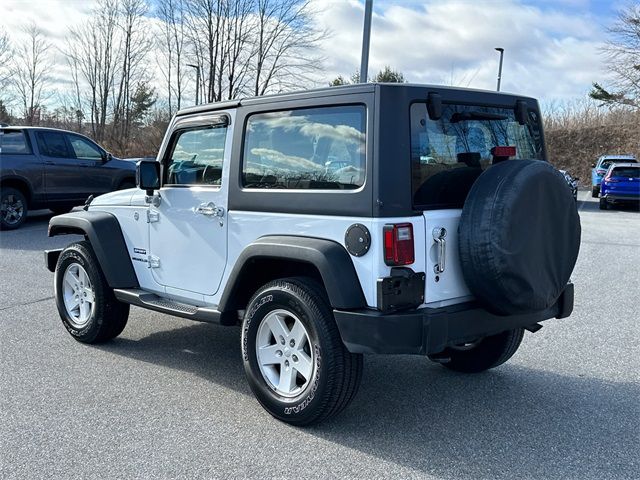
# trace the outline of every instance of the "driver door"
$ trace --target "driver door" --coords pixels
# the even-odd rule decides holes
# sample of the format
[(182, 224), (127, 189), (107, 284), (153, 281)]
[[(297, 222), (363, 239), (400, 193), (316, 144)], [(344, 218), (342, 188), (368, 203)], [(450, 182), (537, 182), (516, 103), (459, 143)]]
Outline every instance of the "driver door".
[(160, 203), (149, 205), (149, 244), (150, 254), (149, 261), (154, 279), (164, 287), (169, 296), (202, 301), (204, 295), (214, 295), (219, 288), (226, 264), (227, 252), (227, 206), (228, 176), (232, 134), (231, 121), (235, 112), (231, 111), (181, 121), (174, 127), (163, 162), (163, 183), (159, 191)]

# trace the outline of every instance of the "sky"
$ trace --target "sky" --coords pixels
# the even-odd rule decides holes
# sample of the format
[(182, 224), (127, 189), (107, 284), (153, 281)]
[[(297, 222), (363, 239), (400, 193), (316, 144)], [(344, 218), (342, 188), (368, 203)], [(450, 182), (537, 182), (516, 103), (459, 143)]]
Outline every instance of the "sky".
[[(544, 103), (584, 98), (594, 80), (606, 83), (607, 75), (599, 50), (606, 38), (606, 28), (615, 19), (616, 11), (625, 1), (581, 0), (374, 0), (369, 69), (370, 77), (386, 65), (403, 73), (406, 79), (413, 83), (429, 83), (495, 90), (499, 56), (494, 47), (505, 48), (503, 71), (502, 90), (537, 97)], [(316, 79), (316, 86), (323, 86), (340, 74), (348, 79), (360, 66), (364, 0), (313, 0), (316, 25), (327, 32), (319, 45), (319, 53), (324, 59), (322, 68)], [(51, 72), (56, 88), (62, 92), (70, 87), (65, 59), (61, 52), (69, 27), (85, 20), (92, 6), (92, 0), (1, 0), (0, 27), (17, 39), (22, 26), (33, 21), (44, 31), (56, 47), (53, 51), (55, 65)]]

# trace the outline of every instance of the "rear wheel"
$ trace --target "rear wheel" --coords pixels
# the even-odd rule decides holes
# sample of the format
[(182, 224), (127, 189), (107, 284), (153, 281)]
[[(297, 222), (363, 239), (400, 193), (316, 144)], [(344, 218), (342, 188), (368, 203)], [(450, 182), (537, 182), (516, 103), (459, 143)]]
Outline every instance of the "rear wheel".
[(289, 278), (272, 282), (262, 287), (254, 296), (248, 305), (243, 323), (242, 340), (243, 361), (248, 382), (257, 399), (268, 412), (276, 418), (293, 425), (306, 425), (319, 422), (342, 411), (354, 398), (360, 382), (362, 370), (362, 356), (349, 353), (344, 346), (323, 289), (314, 280), (303, 278)]
[(600, 198), (599, 201), (599, 209), (602, 210), (607, 210), (609, 207), (608, 201), (604, 198)]
[(90, 244), (86, 240), (69, 246), (61, 253), (56, 266), (54, 283), (56, 303), (63, 324), (69, 333), (77, 340), (83, 343), (98, 343), (107, 341), (119, 335), (125, 327), (128, 319), (129, 305), (119, 302), (115, 297), (112, 290), (108, 285)]
[(0, 229), (9, 230), (18, 228), (26, 221), (28, 210), (27, 200), (21, 191), (10, 187), (2, 188), (0, 198)]
[(592, 196), (593, 198), (597, 198), (599, 194), (599, 187), (595, 186), (593, 186), (592, 189)]
[(498, 366), (510, 359), (517, 350), (522, 340), (524, 333), (524, 329), (515, 329), (495, 335), (489, 336), (473, 342), (449, 347), (444, 351), (435, 356), (428, 357), (437, 361), (447, 368), (456, 371), (466, 373), (478, 373)]

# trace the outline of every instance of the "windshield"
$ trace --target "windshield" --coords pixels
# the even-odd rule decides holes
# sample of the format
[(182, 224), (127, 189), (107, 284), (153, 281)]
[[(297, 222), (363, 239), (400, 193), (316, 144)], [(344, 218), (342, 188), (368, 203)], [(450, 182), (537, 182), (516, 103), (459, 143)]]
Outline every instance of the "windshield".
[(514, 109), (483, 106), (444, 104), (440, 120), (429, 119), (425, 102), (411, 105), (411, 137), (413, 202), (415, 208), (423, 209), (436, 208), (461, 208), (468, 192), (476, 178), (488, 167), (509, 158), (520, 159), (526, 158), (544, 160), (544, 151), (539, 117), (537, 111), (529, 110), (526, 124), (520, 125), (516, 119)]

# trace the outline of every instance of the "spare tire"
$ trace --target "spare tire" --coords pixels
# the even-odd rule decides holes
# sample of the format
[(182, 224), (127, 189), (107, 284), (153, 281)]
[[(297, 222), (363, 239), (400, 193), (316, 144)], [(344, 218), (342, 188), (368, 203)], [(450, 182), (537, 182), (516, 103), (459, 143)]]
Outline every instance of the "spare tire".
[(500, 315), (522, 314), (543, 310), (555, 304), (569, 280), (577, 259), (580, 244), (581, 228), (575, 202), (563, 176), (547, 162), (536, 160), (508, 160), (492, 166), (480, 175), (467, 196), (459, 223), (459, 254), (464, 278), (471, 292), (487, 310)]

